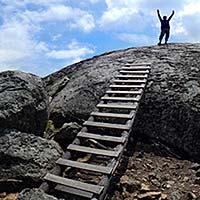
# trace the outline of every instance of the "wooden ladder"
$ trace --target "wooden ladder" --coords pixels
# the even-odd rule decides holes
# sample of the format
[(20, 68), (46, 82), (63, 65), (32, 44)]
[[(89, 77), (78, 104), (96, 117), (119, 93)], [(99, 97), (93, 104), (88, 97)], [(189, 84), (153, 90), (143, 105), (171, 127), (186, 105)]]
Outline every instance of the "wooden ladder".
[[(100, 103), (96, 106), (97, 111), (91, 113), (89, 119), (84, 122), (82, 130), (77, 135), (74, 141), (68, 146), (67, 151), (63, 157), (57, 160), (56, 164), (69, 172), (59, 175), (51, 173), (46, 174), (44, 178), (47, 182), (39, 187), (47, 191), (46, 184), (51, 185), (53, 189), (64, 194), (68, 193), (80, 199), (97, 199), (102, 200), (105, 198), (110, 182), (112, 176), (119, 163), (121, 157), (128, 140), (139, 104), (145, 88), (151, 67), (151, 63), (133, 63), (129, 61), (119, 70), (119, 74), (114, 79), (103, 97), (101, 97)], [(88, 176), (90, 176), (90, 180), (88, 180)], [(99, 180), (96, 183), (95, 180)]]

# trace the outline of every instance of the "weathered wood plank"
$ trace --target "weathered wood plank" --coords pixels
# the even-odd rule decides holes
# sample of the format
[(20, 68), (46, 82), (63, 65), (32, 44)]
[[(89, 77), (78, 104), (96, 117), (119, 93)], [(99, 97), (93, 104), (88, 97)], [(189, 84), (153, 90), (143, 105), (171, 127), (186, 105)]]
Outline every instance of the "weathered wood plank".
[(135, 97), (102, 97), (101, 100), (106, 101), (125, 101), (129, 102), (130, 101), (139, 102), (140, 98), (135, 98), (137, 97), (133, 98)]
[(59, 158), (56, 162), (57, 164), (66, 166), (80, 169), (84, 169), (85, 170), (97, 172), (105, 174), (110, 174), (112, 172), (112, 168), (111, 167), (107, 167), (98, 165), (91, 164), (78, 162), (79, 161), (74, 161), (61, 158)]
[(116, 109), (132, 109), (133, 110), (137, 108), (137, 103), (135, 103), (132, 105), (123, 104), (111, 103), (106, 104), (100, 103), (95, 107), (100, 108), (109, 108), (113, 109), (111, 108)]
[(141, 74), (147, 74), (150, 72), (147, 70), (145, 70), (141, 71), (143, 70), (138, 71), (140, 70), (136, 71), (131, 71), (125, 70), (121, 70), (120, 73), (127, 74), (138, 74), (136, 75)]
[(90, 184), (74, 180), (66, 178), (65, 178), (48, 173), (47, 173), (45, 177), (44, 178), (45, 180), (59, 184), (70, 187), (75, 188), (86, 191), (95, 193), (96, 194), (101, 194), (101, 191), (102, 193), (104, 187), (102, 186)]
[(117, 75), (116, 78), (131, 78), (140, 79), (144, 79), (148, 77), (148, 75), (146, 74), (142, 75)]
[(127, 80), (114, 79), (113, 82), (116, 83), (127, 83), (140, 84), (145, 83), (148, 81), (146, 79), (134, 80), (131, 79)]
[(148, 66), (137, 66), (133, 67), (129, 66), (131, 67), (123, 67), (120, 69), (125, 70), (149, 70), (152, 68)]
[(112, 142), (120, 143), (124, 143), (126, 139), (125, 137), (119, 137), (104, 135), (95, 134), (91, 133), (83, 132), (79, 132), (77, 136), (80, 137), (89, 138), (97, 140), (107, 141)]
[(125, 64), (127, 66), (150, 66), (152, 64), (150, 63), (133, 63), (130, 62)]
[(107, 123), (101, 122), (85, 121), (83, 125), (86, 126), (90, 126), (102, 128), (116, 129), (125, 130), (129, 130), (130, 128), (129, 126), (120, 124)]
[(128, 91), (119, 91), (110, 90), (106, 91), (106, 94), (117, 94), (132, 95), (141, 95), (142, 94), (142, 90)]
[(58, 184), (57, 186), (56, 184), (55, 190), (60, 191), (66, 193), (67, 193), (78, 196), (84, 197), (90, 199), (93, 197), (94, 193), (81, 190), (70, 187), (69, 187), (62, 185)]
[(111, 113), (97, 112), (93, 112), (89, 115), (99, 117), (114, 118), (130, 119), (134, 116), (131, 114), (125, 114)]
[(145, 84), (140, 84), (142, 85), (110, 85), (109, 88), (120, 88), (118, 89), (125, 88), (129, 89), (136, 88), (144, 88), (145, 86)]
[(118, 157), (120, 152), (118, 151), (116, 151), (106, 150), (93, 148), (82, 146), (71, 144), (66, 148), (69, 150), (82, 152), (91, 154), (100, 155), (111, 157)]

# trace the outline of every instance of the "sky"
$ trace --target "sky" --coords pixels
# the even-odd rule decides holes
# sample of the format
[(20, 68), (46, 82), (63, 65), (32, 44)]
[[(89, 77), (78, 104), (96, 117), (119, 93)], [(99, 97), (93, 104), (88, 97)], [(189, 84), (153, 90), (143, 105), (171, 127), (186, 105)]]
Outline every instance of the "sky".
[(175, 14), (170, 23), (171, 27), (171, 33), (169, 42), (200, 42), (200, 0), (102, 0), (0, 0), (0, 71), (11, 70), (19, 70), (35, 74), (43, 77), (60, 69), (69, 65), (105, 52), (132, 47), (145, 46), (153, 45), (157, 44), (160, 31), (160, 24), (155, 10), (160, 9), (161, 15), (170, 16), (173, 9)]

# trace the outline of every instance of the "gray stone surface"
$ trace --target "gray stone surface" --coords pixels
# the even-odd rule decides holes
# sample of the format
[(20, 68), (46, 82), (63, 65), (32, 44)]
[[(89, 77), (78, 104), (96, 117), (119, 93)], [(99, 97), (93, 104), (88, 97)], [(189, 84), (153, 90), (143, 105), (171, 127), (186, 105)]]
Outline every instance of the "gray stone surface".
[(52, 196), (45, 193), (41, 190), (37, 189), (31, 189), (27, 188), (20, 192), (16, 200), (58, 200), (57, 198)]
[(152, 68), (145, 94), (140, 106), (135, 123), (135, 132), (141, 135), (156, 138), (172, 147), (176, 148), (180, 152), (199, 160), (200, 156), (200, 139), (199, 135), (200, 131), (200, 65), (200, 44), (192, 44), (187, 43), (183, 44), (172, 44), (159, 46), (132, 48), (108, 53), (95, 57), (65, 68), (45, 78), (44, 79), (48, 86), (49, 90), (60, 80), (67, 76), (70, 80), (67, 82), (66, 86), (53, 95), (50, 107), (51, 118), (57, 126), (61, 127), (64, 122), (73, 120), (80, 121), (87, 118), (90, 112), (94, 110), (97, 103), (108, 87), (109, 83), (118, 72), (118, 70), (128, 62), (152, 62)]
[(47, 93), (44, 86), (43, 81), (38, 77), (34, 75), (18, 71), (8, 71), (0, 73), (0, 128), (14, 128), (24, 132), (31, 133), (39, 135), (42, 135), (45, 128), (48, 116), (47, 108), (48, 102)]
[(66, 123), (65, 122), (61, 128), (55, 128), (53, 123), (50, 119), (48, 122), (47, 130), (45, 132), (44, 137), (48, 139), (53, 139), (60, 144), (63, 149), (66, 149), (67, 146), (72, 143), (72, 142), (75, 138), (78, 132), (80, 131), (81, 127), (80, 125), (75, 122)]
[(21, 132), (14, 130), (4, 129), (0, 129), (0, 187), (0, 191), (11, 191), (16, 190), (20, 188), (27, 187), (31, 187), (41, 184), (42, 178), (48, 171), (52, 170), (55, 165), (55, 161), (62, 155), (62, 151), (59, 145), (55, 141), (51, 140), (47, 140), (32, 134), (21, 133)]

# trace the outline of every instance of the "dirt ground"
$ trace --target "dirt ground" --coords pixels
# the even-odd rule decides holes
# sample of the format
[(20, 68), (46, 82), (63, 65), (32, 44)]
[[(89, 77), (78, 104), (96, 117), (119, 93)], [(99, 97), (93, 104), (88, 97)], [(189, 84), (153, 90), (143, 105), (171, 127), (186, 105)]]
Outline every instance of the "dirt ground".
[(168, 148), (168, 147), (162, 144), (153, 141), (146, 143), (140, 141), (135, 144), (135, 149), (130, 141), (124, 156), (123, 160), (119, 169), (116, 173), (113, 181), (112, 188), (108, 191), (111, 191), (107, 199), (110, 200), (179, 200), (191, 200), (196, 199), (200, 200), (200, 178), (200, 164), (187, 160), (182, 159)]

